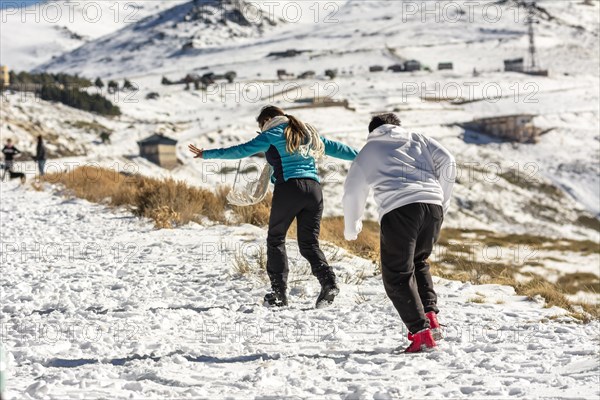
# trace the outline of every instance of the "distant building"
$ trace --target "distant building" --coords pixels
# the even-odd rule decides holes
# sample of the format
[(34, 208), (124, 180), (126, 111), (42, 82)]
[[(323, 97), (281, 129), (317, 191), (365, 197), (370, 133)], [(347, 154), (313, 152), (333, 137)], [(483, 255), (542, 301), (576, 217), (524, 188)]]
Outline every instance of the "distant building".
[(290, 58), (295, 57), (304, 53), (308, 51), (306, 50), (287, 49), (289, 50), (283, 51), (272, 52), (267, 55), (267, 57)]
[(549, 71), (547, 70), (540, 69), (536, 67), (532, 67), (526, 68), (524, 62), (524, 58), (518, 58), (516, 59), (504, 60), (504, 72), (515, 72), (527, 74), (527, 75), (542, 76), (546, 77), (549, 76)]
[(315, 97), (298, 99), (294, 102), (300, 105), (289, 107), (289, 109), (297, 109), (318, 108), (339, 107), (343, 107), (347, 109), (350, 109), (348, 100), (336, 100), (328, 96), (322, 97)]
[(0, 86), (2, 86), (6, 87), (10, 86), (10, 77), (9, 70), (7, 66), (0, 66)]
[(401, 72), (406, 72), (419, 71), (423, 68), (420, 62), (416, 60), (409, 60), (399, 64), (395, 64), (388, 67), (388, 71), (391, 71), (396, 73)]
[(516, 59), (512, 59), (504, 60), (504, 68), (505, 72), (523, 72), (524, 70), (524, 59), (522, 58), (518, 58)]
[(371, 66), (369, 69), (370, 72), (380, 72), (384, 71), (384, 67), (379, 65), (373, 65), (375, 66)]
[(409, 60), (404, 63), (404, 71), (408, 72), (415, 71), (420, 71), (422, 67), (420, 62), (416, 60)]
[(517, 114), (511, 115), (477, 119), (462, 125), (467, 129), (479, 132), (505, 140), (522, 143), (536, 143), (543, 130), (534, 126), (533, 121), (536, 115), (528, 114)]
[(442, 62), (438, 64), (438, 70), (453, 70), (453, 63), (449, 62)]
[(166, 169), (173, 169), (179, 165), (176, 153), (176, 147), (177, 141), (175, 140), (159, 134), (155, 134), (139, 142), (138, 143), (140, 150), (140, 156)]
[(316, 75), (316, 72), (314, 71), (306, 71), (298, 76), (298, 79), (314, 79)]
[(392, 65), (387, 68), (389, 71), (396, 72), (404, 72), (405, 70), (404, 65), (402, 64), (394, 64), (396, 65)]
[(277, 75), (279, 80), (291, 79), (294, 78), (294, 74), (293, 73), (289, 73), (284, 69), (281, 69), (277, 70)]
[(191, 42), (187, 42), (182, 46), (182, 50), (185, 51), (190, 50), (195, 48), (195, 45), (193, 41), (189, 41)]
[(524, 73), (528, 75), (539, 76), (547, 77), (549, 76), (549, 72), (548, 70), (536, 69), (529, 69), (524, 71)]

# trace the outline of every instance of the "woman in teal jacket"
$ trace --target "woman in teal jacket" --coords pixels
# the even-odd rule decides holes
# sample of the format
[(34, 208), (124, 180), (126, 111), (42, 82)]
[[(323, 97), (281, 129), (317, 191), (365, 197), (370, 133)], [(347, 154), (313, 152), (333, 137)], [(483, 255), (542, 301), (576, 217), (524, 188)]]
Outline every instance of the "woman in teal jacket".
[(318, 279), (321, 285), (321, 290), (316, 303), (317, 308), (332, 303), (339, 290), (334, 273), (319, 246), (320, 223), (323, 211), (323, 197), (316, 162), (325, 155), (351, 161), (358, 155), (356, 150), (341, 143), (321, 137), (313, 127), (304, 123), (275, 106), (268, 106), (262, 109), (257, 121), (262, 133), (249, 142), (236, 146), (213, 150), (201, 150), (190, 144), (190, 150), (197, 158), (212, 159), (239, 159), (265, 152), (268, 163), (274, 168), (273, 181), (275, 185), (271, 210), (267, 243), (267, 272), (271, 282), (272, 292), (265, 296), (265, 302), (274, 306), (287, 306), (287, 280), (289, 271), (285, 245), (286, 234), (293, 220), (297, 218), (297, 237), (301, 255), (309, 261), (313, 273)]

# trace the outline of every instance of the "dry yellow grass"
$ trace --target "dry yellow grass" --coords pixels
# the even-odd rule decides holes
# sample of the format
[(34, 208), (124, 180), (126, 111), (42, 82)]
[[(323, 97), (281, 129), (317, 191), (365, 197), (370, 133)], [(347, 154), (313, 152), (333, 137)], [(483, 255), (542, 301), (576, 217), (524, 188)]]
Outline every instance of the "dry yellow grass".
[(151, 218), (159, 228), (168, 228), (198, 220), (202, 216), (218, 222), (224, 222), (224, 204), (215, 193), (202, 189), (189, 187), (187, 184), (170, 179), (162, 180), (138, 176), (125, 176), (115, 171), (94, 167), (81, 167), (66, 173), (57, 173), (44, 176), (44, 182), (59, 183), (75, 196), (93, 202), (106, 204), (117, 207), (124, 206), (128, 208), (137, 216)]
[(132, 206), (142, 178), (138, 177), (127, 177), (112, 170), (86, 166), (77, 168), (68, 172), (63, 172), (50, 174), (46, 174), (43, 178), (44, 182), (57, 183), (61, 184), (75, 196), (92, 202), (109, 204), (113, 206)]
[(571, 294), (575, 294), (581, 291), (596, 293), (596, 294), (600, 293), (600, 279), (596, 274), (584, 272), (568, 273), (560, 277), (557, 282), (557, 285), (567, 293)]
[(171, 220), (175, 226), (193, 221), (198, 221), (198, 218), (203, 216), (218, 222), (224, 222), (224, 204), (215, 193), (208, 190), (191, 187), (183, 182), (170, 179), (164, 180), (141, 178), (138, 191), (133, 203), (135, 207), (135, 213), (140, 216), (144, 216), (152, 218), (161, 217)]
[(244, 207), (233, 207), (234, 212), (238, 218), (238, 222), (250, 224), (255, 225), (261, 227), (267, 226), (269, 222), (270, 212), (272, 201), (272, 195), (270, 192), (265, 199), (260, 203), (255, 205)]
[(468, 299), (467, 302), (472, 303), (482, 304), (486, 302), (485, 298), (481, 297), (475, 297)]

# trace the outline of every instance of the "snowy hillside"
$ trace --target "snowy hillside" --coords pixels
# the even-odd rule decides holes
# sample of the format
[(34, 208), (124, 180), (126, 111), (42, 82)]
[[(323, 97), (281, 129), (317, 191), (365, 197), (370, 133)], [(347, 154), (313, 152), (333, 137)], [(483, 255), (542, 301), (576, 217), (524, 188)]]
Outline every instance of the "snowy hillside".
[(123, 0), (101, 1), (87, 0), (77, 1), (47, 0), (20, 8), (21, 2), (13, 1), (0, 11), (1, 26), (0, 31), (1, 38), (0, 55), (3, 64), (16, 71), (29, 70), (43, 62), (49, 61), (53, 58), (121, 28), (185, 0), (155, 0), (151, 1), (139, 0)]
[[(266, 57), (270, 52), (294, 49), (310, 51), (299, 57), (278, 61), (279, 66), (294, 70), (302, 64), (306, 69), (326, 63), (341, 69), (355, 70), (379, 63), (391, 63), (400, 59), (415, 58), (434, 68), (439, 61), (454, 61), (459, 72), (470, 73), (475, 66), (478, 70), (501, 69), (503, 59), (524, 56), (528, 46), (525, 10), (512, 1), (496, 2), (438, 2), (447, 6), (415, 8), (415, 2), (399, 2), (350, 0), (331, 4), (336, 7), (321, 6), (299, 11), (306, 18), (294, 23), (289, 23), (256, 41), (226, 41), (227, 37), (247, 36), (248, 28), (242, 29), (235, 25), (251, 20), (251, 25), (264, 25), (263, 20), (248, 14), (256, 7), (236, 7), (243, 11), (241, 16), (216, 27), (201, 20), (183, 21), (193, 6), (191, 2), (171, 9), (155, 17), (124, 28), (111, 36), (98, 40), (39, 67), (44, 70), (109, 75), (140, 75), (154, 72), (181, 71), (203, 66), (209, 67), (222, 64), (239, 65), (244, 75), (254, 77), (260, 72), (265, 76), (274, 76), (275, 69), (269, 72), (263, 67), (274, 64)], [(542, 64), (558, 75), (564, 72), (595, 74), (599, 56), (597, 48), (599, 29), (598, 4), (586, 5), (579, 1), (550, 1), (540, 1), (546, 13), (539, 13), (538, 38), (539, 56)], [(290, 18), (291, 11), (281, 3), (264, 14), (272, 20)], [(230, 0), (213, 12), (219, 18), (227, 20)], [(182, 46), (196, 37), (198, 50), (180, 51)], [(213, 1), (203, 2), (203, 9), (209, 10)], [(129, 71), (123, 68), (123, 57), (128, 62)], [(114, 54), (118, 49), (126, 50), (125, 54)], [(205, 45), (222, 44), (202, 50)], [(579, 60), (574, 66), (571, 59)]]
[[(407, 343), (395, 310), (385, 296), (380, 277), (372, 277), (373, 265), (328, 245), (325, 249), (342, 283), (342, 293), (334, 307), (324, 310), (312, 309), (319, 285), (309, 273), (294, 244), (289, 245), (293, 281), (289, 308), (274, 312), (258, 304), (266, 286), (259, 276), (238, 276), (235, 271), (236, 255), (255, 261), (264, 242), (266, 231), (250, 226), (201, 226), (192, 224), (177, 230), (155, 230), (150, 223), (79, 200), (70, 200), (43, 192), (35, 192), (11, 184), (3, 186), (1, 216), (14, 222), (2, 228), (5, 268), (12, 272), (2, 276), (3, 342), (9, 351), (8, 399), (27, 399), (104, 398), (120, 399), (273, 397), (379, 399), (406, 398), (598, 398), (597, 322), (579, 326), (559, 308), (543, 308), (543, 300), (531, 301), (515, 295), (512, 288), (493, 285), (476, 286), (436, 278), (446, 335), (439, 352), (413, 356), (394, 353), (394, 349)], [(22, 252), (37, 245), (40, 253), (28, 253), (27, 262), (21, 259)]]
[[(172, 65), (174, 60), (189, 62), (195, 54), (201, 52), (206, 53), (217, 46), (237, 42), (244, 38), (257, 38), (266, 30), (283, 21), (271, 17), (245, 0), (212, 0), (210, 1), (191, 1), (178, 5), (160, 13), (151, 16), (104, 37), (39, 67), (43, 71), (60, 65), (60, 69), (81, 69), (81, 64), (115, 66), (109, 74), (121, 76), (135, 71), (137, 73), (159, 69)], [(106, 69), (102, 68), (96, 72), (106, 73)]]

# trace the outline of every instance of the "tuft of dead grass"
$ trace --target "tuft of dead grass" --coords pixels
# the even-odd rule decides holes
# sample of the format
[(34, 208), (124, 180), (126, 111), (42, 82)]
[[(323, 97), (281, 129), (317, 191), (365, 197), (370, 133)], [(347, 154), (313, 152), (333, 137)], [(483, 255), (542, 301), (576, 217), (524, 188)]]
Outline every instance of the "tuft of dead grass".
[(600, 310), (598, 306), (587, 303), (578, 302), (574, 302), (568, 299), (561, 287), (546, 280), (538, 277), (527, 281), (529, 282), (517, 284), (515, 288), (517, 294), (526, 296), (531, 299), (538, 295), (544, 298), (546, 307), (556, 306), (569, 311), (571, 316), (584, 322), (588, 322), (594, 319), (600, 319)]
[(519, 284), (516, 288), (519, 295), (523, 295), (532, 299), (538, 295), (542, 297), (546, 300), (546, 306), (556, 306), (567, 309), (570, 309), (571, 303), (557, 286), (543, 279), (536, 278), (528, 281), (528, 282)]
[(484, 297), (474, 297), (467, 300), (467, 302), (471, 303), (482, 304), (486, 302)]
[(261, 246), (258, 250), (252, 254), (245, 254), (241, 252), (237, 252), (233, 260), (232, 276), (237, 277), (254, 278), (261, 282), (267, 282), (267, 253), (264, 247)]
[(260, 247), (256, 253), (250, 255), (239, 252), (235, 254), (233, 262), (233, 276), (244, 277), (254, 277), (263, 282), (267, 281), (266, 269), (267, 257), (265, 248)]

